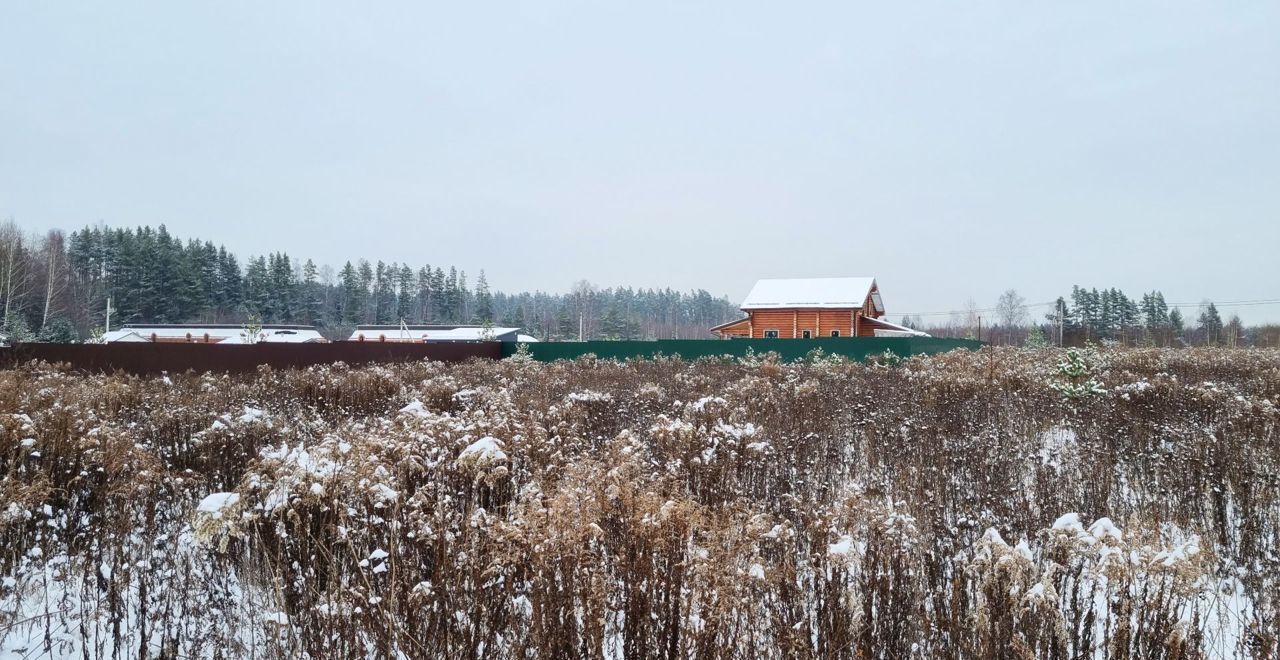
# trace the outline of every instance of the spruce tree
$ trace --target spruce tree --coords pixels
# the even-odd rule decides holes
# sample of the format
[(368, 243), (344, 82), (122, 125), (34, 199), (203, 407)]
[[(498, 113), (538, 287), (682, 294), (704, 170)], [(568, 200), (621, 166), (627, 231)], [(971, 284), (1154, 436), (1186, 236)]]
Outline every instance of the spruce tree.
[(433, 270), (431, 277), (432, 317), (432, 323), (449, 323), (450, 296), (447, 279), (442, 268), (438, 267)]
[(413, 270), (407, 264), (401, 266), (397, 272), (397, 289), (396, 320), (408, 323), (412, 323), (414, 319), (414, 303), (416, 295)]
[(355, 267), (348, 260), (339, 274), (340, 285), (342, 290), (341, 303), (341, 320), (348, 325), (357, 325), (363, 322), (361, 284), (360, 278)]
[(312, 259), (307, 259), (302, 268), (301, 303), (299, 307), (303, 314), (302, 322), (320, 327), (325, 325), (323, 317), (323, 300), (318, 279), (318, 270)]
[(1206, 343), (1210, 345), (1216, 344), (1222, 338), (1223, 322), (1213, 302), (1207, 302), (1207, 306), (1202, 311), (1199, 317), (1198, 322), (1199, 328), (1204, 335)]
[(417, 322), (423, 324), (427, 323), (431, 315), (431, 305), (432, 301), (431, 290), (431, 270), (430, 266), (425, 266), (420, 268), (417, 274), (417, 294), (415, 318)]
[(221, 315), (230, 315), (242, 305), (243, 280), (239, 264), (235, 256), (220, 247), (218, 257), (218, 290), (215, 296)]
[(392, 271), (394, 267), (389, 267), (379, 260), (375, 270), (375, 277), (373, 297), (374, 311), (374, 324), (387, 325), (393, 323), (395, 311), (395, 296)]
[(373, 268), (367, 260), (361, 259), (357, 268), (358, 278), (358, 323), (368, 323), (373, 322), (374, 318), (373, 294), (374, 274)]
[(494, 318), (493, 302), (493, 298), (488, 285), (484, 270), (481, 269), (476, 286), (476, 318), (481, 322), (492, 322)]
[(250, 258), (247, 264), (244, 280), (244, 297), (243, 306), (246, 314), (250, 314), (266, 322), (270, 322), (271, 300), (270, 285), (270, 270), (265, 257)]

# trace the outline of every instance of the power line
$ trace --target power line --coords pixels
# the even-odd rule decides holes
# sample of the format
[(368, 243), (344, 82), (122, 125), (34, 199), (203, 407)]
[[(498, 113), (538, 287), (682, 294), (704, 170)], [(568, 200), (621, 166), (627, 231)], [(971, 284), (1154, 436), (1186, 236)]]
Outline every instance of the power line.
[[(1218, 307), (1228, 307), (1274, 305), (1280, 304), (1280, 299), (1263, 299), (1259, 300), (1226, 301), (1222, 302), (1210, 301), (1165, 303), (1168, 308), (1194, 308), (1211, 303)], [(999, 307), (990, 307), (986, 308), (980, 308), (930, 312), (904, 312), (903, 315), (916, 316), (938, 316), (961, 315), (972, 313), (985, 313), (998, 311)], [(1048, 302), (1026, 304), (1022, 306), (1028, 309), (1053, 306), (1057, 300)]]
[[(975, 313), (994, 312), (998, 310), (997, 306), (988, 308), (979, 308), (958, 310), (934, 312), (906, 312), (901, 314), (913, 316), (932, 316)], [(1056, 300), (1051, 302), (1026, 304), (1022, 306), (1028, 309), (1055, 305)]]

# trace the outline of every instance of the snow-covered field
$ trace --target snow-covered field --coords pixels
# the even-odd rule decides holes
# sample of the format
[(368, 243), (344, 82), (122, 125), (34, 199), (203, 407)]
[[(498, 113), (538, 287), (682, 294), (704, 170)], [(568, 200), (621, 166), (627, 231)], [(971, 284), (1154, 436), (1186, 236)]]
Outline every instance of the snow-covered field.
[(260, 372), (254, 376), (178, 375), (154, 379), (76, 375), (45, 368), (0, 372), (0, 657), (621, 658), (1276, 657), (1280, 610), (1280, 352), (1241, 350), (1114, 350), (1080, 353), (987, 349), (865, 365), (818, 357), (797, 365), (769, 360), (534, 363), (526, 360)]

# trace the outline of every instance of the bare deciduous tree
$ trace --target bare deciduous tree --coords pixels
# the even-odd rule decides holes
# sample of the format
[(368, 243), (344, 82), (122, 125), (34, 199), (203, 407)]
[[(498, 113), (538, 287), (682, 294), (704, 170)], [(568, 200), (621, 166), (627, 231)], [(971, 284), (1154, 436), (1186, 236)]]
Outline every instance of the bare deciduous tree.
[(1014, 330), (1024, 324), (1027, 318), (1025, 299), (1013, 289), (1007, 289), (999, 298), (996, 309), (996, 313), (1002, 328), (1006, 332), (1006, 337), (1011, 343)]
[(65, 241), (62, 231), (52, 230), (44, 237), (38, 254), (43, 282), (43, 299), (40, 328), (44, 328), (52, 316), (63, 311), (63, 299), (68, 287)]
[(31, 271), (29, 262), (30, 258), (22, 233), (13, 221), (10, 220), (0, 225), (0, 299), (3, 299), (3, 315), (0, 319), (0, 324), (8, 323), (12, 316), (23, 311), (32, 283)]
[(579, 331), (579, 340), (587, 339), (593, 336), (594, 330), (594, 306), (596, 294), (596, 286), (584, 279), (575, 282), (572, 288), (572, 295), (575, 309), (578, 313)]

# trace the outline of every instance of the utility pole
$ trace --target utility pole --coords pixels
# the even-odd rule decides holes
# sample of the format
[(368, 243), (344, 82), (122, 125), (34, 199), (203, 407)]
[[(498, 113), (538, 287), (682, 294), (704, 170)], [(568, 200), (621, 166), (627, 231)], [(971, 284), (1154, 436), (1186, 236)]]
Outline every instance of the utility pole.
[(111, 297), (108, 297), (106, 307), (105, 332), (111, 332), (111, 326), (110, 322), (112, 311)]

